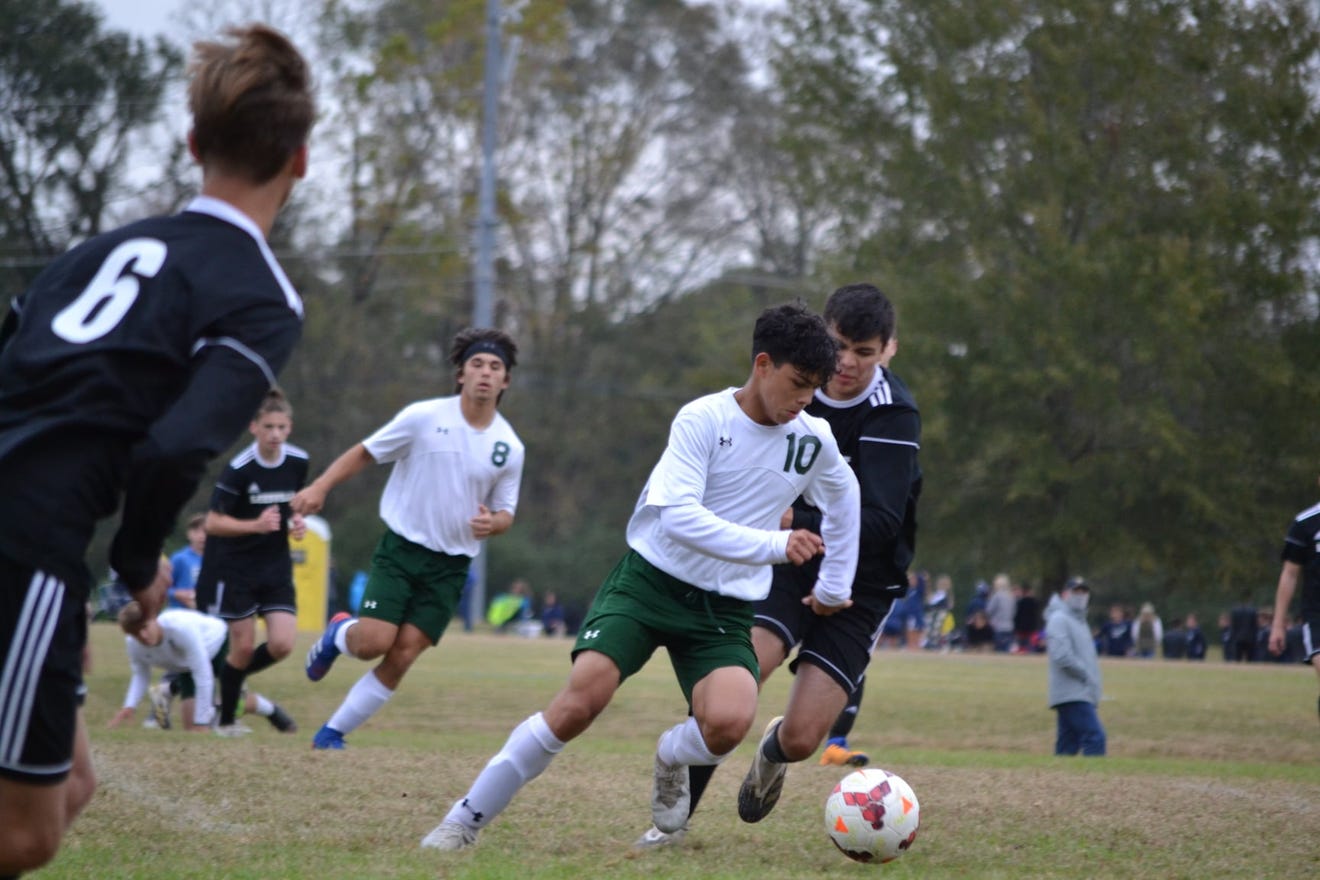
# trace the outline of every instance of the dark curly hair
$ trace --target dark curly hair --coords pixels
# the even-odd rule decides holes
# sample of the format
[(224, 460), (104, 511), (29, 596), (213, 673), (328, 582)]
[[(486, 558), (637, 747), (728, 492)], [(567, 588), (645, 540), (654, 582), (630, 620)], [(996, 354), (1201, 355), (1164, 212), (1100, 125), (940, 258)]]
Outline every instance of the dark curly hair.
[(767, 308), (756, 320), (753, 336), (753, 357), (764, 351), (777, 367), (789, 363), (806, 376), (812, 377), (819, 388), (826, 385), (835, 372), (838, 345), (829, 334), (823, 319), (806, 308), (800, 301)]
[(469, 327), (458, 332), (453, 338), (450, 349), (450, 362), (456, 369), (455, 394), (461, 389), (461, 384), (457, 382), (457, 374), (461, 374), (463, 366), (473, 345), (481, 343), (488, 347), (481, 349), (489, 352), (491, 346), (498, 348), (506, 367), (506, 372), (511, 372), (517, 361), (517, 345), (511, 337), (503, 331), (493, 328), (475, 328)]
[(458, 332), (453, 339), (450, 348), (450, 363), (460, 369), (466, 361), (465, 353), (476, 342), (490, 342), (502, 349), (508, 355), (503, 358), (507, 369), (511, 369), (517, 364), (517, 346), (513, 339), (505, 332), (494, 328), (475, 328), (469, 327)]
[(839, 334), (851, 341), (861, 341), (879, 337), (882, 345), (888, 343), (895, 333), (896, 317), (894, 306), (887, 296), (876, 287), (866, 283), (857, 283), (839, 287), (829, 298), (824, 308), (824, 319), (828, 325), (833, 325)]

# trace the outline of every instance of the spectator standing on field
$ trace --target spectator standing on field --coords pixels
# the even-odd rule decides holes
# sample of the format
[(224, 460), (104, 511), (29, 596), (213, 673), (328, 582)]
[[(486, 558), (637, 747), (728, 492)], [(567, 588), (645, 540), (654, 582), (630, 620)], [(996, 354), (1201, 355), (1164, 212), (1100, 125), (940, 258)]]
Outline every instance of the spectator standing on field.
[(1029, 584), (1023, 582), (1018, 585), (1018, 596), (1014, 616), (1014, 636), (1017, 652), (1022, 653), (1030, 651), (1041, 627), (1040, 603)]
[(991, 592), (987, 601), (986, 613), (994, 634), (994, 651), (999, 652), (1008, 652), (1013, 645), (1016, 604), (1011, 581), (1007, 574), (999, 573), (993, 579)]
[(1068, 581), (1058, 595), (1052, 598), (1046, 610), (1046, 641), (1049, 664), (1048, 705), (1057, 712), (1055, 755), (1103, 756), (1106, 752), (1106, 734), (1096, 711), (1102, 695), (1101, 677), (1095, 643), (1085, 617), (1091, 591), (1083, 578), (1075, 577)]
[(1207, 651), (1207, 641), (1199, 623), (1196, 613), (1188, 613), (1184, 621), (1185, 639), (1185, 658), (1192, 661), (1204, 661)]
[(1146, 602), (1141, 607), (1137, 618), (1132, 625), (1134, 652), (1138, 658), (1149, 659), (1154, 658), (1163, 642), (1164, 636), (1164, 631), (1161, 619), (1157, 616), (1152, 603)]
[(1111, 657), (1127, 657), (1132, 653), (1134, 647), (1132, 621), (1128, 618), (1126, 610), (1121, 604), (1114, 603), (1110, 606), (1108, 619), (1100, 628), (1097, 647), (1103, 655)]
[(1256, 659), (1257, 639), (1259, 628), (1257, 609), (1247, 601), (1233, 607), (1228, 615), (1225, 644), (1225, 659), (1232, 662), (1250, 662)]
[(186, 529), (186, 545), (170, 557), (172, 576), (172, 583), (168, 591), (168, 607), (172, 609), (179, 608), (196, 609), (195, 587), (202, 566), (206, 535), (204, 513), (197, 513), (188, 518)]

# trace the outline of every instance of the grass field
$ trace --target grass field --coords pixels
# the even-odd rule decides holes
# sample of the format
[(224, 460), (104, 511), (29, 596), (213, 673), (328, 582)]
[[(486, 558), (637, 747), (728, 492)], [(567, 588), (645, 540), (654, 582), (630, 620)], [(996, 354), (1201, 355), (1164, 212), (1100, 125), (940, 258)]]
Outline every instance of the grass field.
[(453, 632), (419, 663), (392, 702), (338, 753), (311, 752), (309, 739), (367, 665), (342, 658), (324, 682), (305, 681), (299, 655), (253, 679), (255, 687), (283, 704), (303, 727), (296, 736), (281, 736), (262, 722), (253, 736), (235, 740), (130, 727), (104, 729), (123, 696), (128, 674), (120, 635), (110, 624), (93, 625), (93, 666), (87, 710), (100, 789), (42, 878), (739, 878), (877, 877), (898, 878), (1313, 878), (1320, 874), (1320, 743), (1315, 674), (1305, 667), (1117, 660), (1104, 665), (1110, 756), (1101, 760), (1052, 757), (1053, 715), (1044, 705), (1046, 669), (1043, 657), (880, 653), (872, 666), (865, 705), (851, 739), (879, 764), (906, 777), (921, 800), (921, 833), (911, 852), (885, 867), (854, 864), (835, 851), (822, 830), (821, 805), (841, 771), (807, 762), (793, 766), (778, 809), (757, 826), (736, 819), (735, 795), (762, 723), (781, 709), (789, 682), (782, 671), (767, 687), (753, 735), (717, 774), (684, 847), (634, 854), (630, 844), (649, 824), (650, 771), (656, 736), (686, 712), (666, 660), (659, 655), (623, 689), (600, 720), (521, 793), (469, 852), (437, 853), (417, 847), (516, 724), (548, 701), (567, 675), (569, 642)]

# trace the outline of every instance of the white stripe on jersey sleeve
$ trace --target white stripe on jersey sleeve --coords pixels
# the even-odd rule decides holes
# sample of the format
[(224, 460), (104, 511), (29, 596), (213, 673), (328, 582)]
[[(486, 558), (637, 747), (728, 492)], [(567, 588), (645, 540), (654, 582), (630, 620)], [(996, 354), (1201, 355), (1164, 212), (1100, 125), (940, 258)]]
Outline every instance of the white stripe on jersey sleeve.
[(201, 349), (210, 346), (219, 346), (228, 347), (249, 360), (257, 366), (266, 378), (270, 387), (276, 387), (276, 376), (265, 359), (261, 355), (238, 340), (231, 337), (200, 338), (194, 345), (191, 353), (195, 356)]

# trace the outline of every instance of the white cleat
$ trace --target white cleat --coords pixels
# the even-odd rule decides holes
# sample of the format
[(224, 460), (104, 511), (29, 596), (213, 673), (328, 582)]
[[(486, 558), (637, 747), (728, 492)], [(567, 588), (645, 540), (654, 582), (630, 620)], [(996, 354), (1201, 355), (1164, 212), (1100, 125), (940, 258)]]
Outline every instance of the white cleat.
[(688, 831), (687, 824), (672, 833), (664, 832), (653, 825), (636, 840), (633, 845), (634, 849), (642, 850), (681, 845)]
[(170, 712), (172, 697), (169, 682), (162, 682), (148, 689), (152, 710), (152, 717), (160, 729), (171, 729)]
[(653, 821), (657, 829), (666, 833), (672, 834), (682, 829), (687, 822), (690, 810), (690, 778), (688, 766), (682, 764), (666, 765), (657, 754), (655, 761), (652, 801)]
[(216, 736), (227, 738), (233, 738), (245, 736), (253, 733), (252, 728), (241, 722), (236, 721), (232, 724), (226, 725), (217, 725), (214, 730)]
[(420, 845), (423, 848), (451, 851), (461, 850), (475, 844), (478, 832), (458, 822), (444, 821), (423, 838)]

